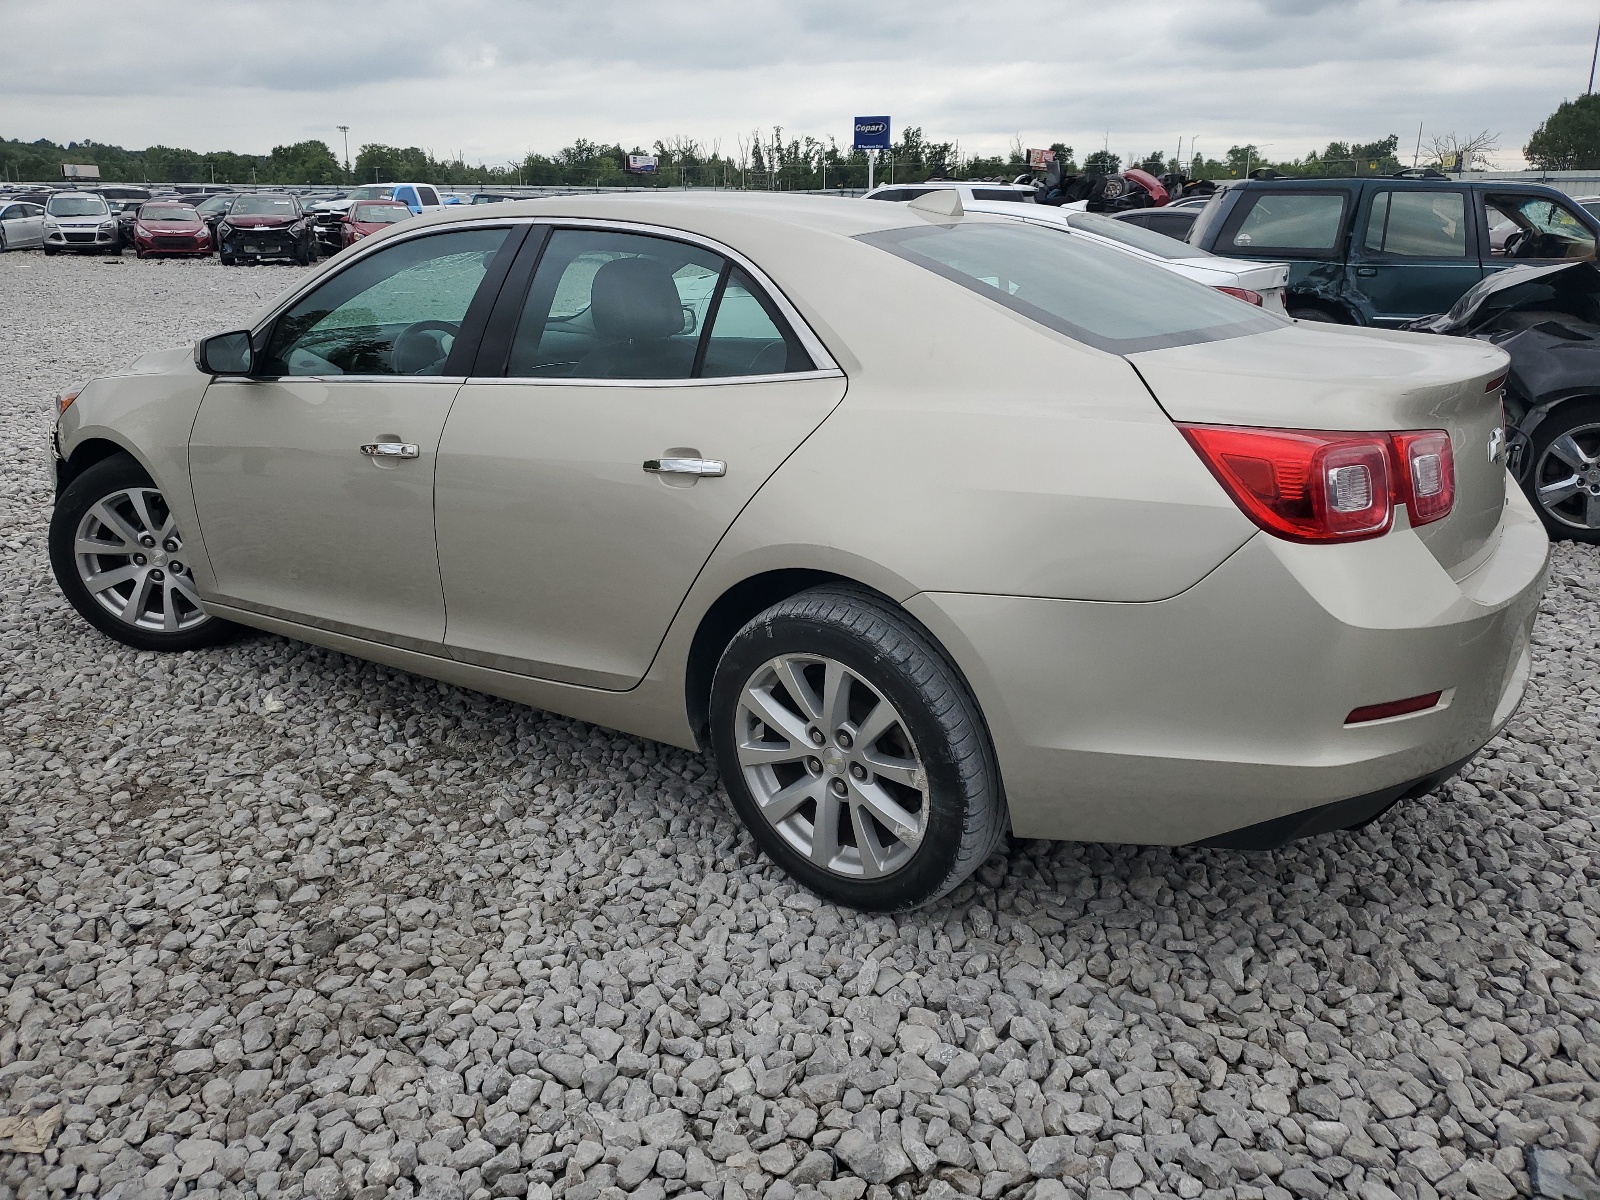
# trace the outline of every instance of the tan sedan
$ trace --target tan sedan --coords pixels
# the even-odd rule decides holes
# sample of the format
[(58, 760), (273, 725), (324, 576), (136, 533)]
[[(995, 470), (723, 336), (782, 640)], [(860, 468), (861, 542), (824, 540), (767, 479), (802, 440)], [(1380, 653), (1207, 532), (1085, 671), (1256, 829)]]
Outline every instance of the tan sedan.
[(552, 199), (421, 216), (346, 249), (241, 330), (146, 357), (61, 399), (51, 555), (61, 588), (90, 624), (130, 646), (188, 651), (249, 625), (681, 746), (713, 748), (734, 807), (770, 856), (816, 892), (865, 909), (906, 908), (946, 893), (990, 855), (1008, 828), (1018, 836), (1257, 847), (1364, 822), (1458, 770), (1510, 716), (1523, 692), (1548, 543), (1504, 469), (1498, 403), (1506, 356), (1481, 343), (1294, 323), (1105, 248), (931, 197), (910, 206), (787, 197), (666, 194)]

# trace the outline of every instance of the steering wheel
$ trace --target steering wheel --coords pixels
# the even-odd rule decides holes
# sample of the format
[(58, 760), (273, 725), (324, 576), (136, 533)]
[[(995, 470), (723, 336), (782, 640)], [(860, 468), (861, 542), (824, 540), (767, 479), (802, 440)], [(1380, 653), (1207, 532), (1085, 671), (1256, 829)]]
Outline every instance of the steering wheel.
[(1528, 234), (1526, 230), (1519, 229), (1507, 235), (1503, 244), (1502, 251), (1504, 257), (1512, 258), (1518, 256), (1517, 249), (1528, 242)]
[(415, 375), (434, 373), (442, 367), (449, 354), (450, 346), (445, 344), (444, 338), (430, 338), (423, 335), (431, 333), (447, 334), (452, 342), (460, 333), (459, 323), (436, 320), (424, 320), (409, 325), (396, 337), (390, 352), (391, 365), (396, 374)]

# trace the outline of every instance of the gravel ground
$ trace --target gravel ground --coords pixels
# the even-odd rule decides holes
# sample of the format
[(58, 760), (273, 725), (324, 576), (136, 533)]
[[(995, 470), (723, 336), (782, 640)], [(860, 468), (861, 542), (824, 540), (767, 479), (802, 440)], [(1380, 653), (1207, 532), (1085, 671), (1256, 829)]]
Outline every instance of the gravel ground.
[(1113, 1196), (1506, 1200), (1531, 1189), (1527, 1163), (1583, 1177), (1600, 1146), (1600, 817), (1595, 808), (1599, 556), (1563, 547), (1538, 627), (1534, 683), (1525, 710), (1464, 779), (1359, 833), (1324, 836), (1275, 854), (1016, 843), (939, 907), (899, 919), (867, 917), (818, 903), (758, 857), (731, 817), (708, 759), (264, 635), (183, 658), (125, 652), (88, 629), (60, 599), (45, 564), (49, 397), (90, 373), (224, 326), (294, 277), (290, 269), (0, 256), (0, 1029), (0, 1118), (60, 1114), (44, 1153), (0, 1153), (0, 1196), (261, 1196), (749, 1200)]

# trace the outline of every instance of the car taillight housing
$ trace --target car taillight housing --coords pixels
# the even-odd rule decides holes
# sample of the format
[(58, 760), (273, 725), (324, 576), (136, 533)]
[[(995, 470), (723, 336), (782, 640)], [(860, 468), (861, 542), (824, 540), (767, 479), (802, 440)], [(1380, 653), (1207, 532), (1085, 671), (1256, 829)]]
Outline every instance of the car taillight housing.
[(1446, 431), (1424, 431), (1395, 434), (1178, 424), (1179, 429), (1243, 512), (1263, 530), (1292, 542), (1313, 543), (1351, 541), (1380, 536), (1392, 527), (1394, 507), (1405, 503), (1414, 526), (1447, 516), (1454, 500), (1454, 467)]
[(1260, 293), (1252, 290), (1238, 287), (1215, 285), (1214, 289), (1256, 306), (1263, 306), (1263, 298)]

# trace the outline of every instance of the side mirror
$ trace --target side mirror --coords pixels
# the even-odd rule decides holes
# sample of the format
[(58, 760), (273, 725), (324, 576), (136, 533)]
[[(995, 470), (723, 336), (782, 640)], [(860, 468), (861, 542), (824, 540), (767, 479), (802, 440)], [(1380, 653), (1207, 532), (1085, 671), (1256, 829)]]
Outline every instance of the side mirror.
[(195, 364), (201, 371), (214, 376), (248, 376), (253, 369), (253, 355), (249, 331), (238, 331), (213, 336), (199, 340), (195, 346)]

